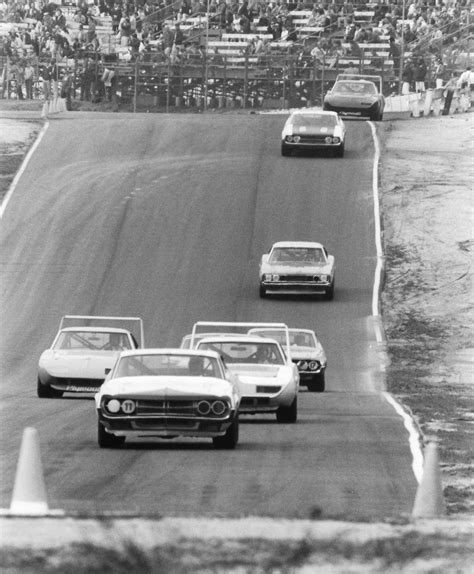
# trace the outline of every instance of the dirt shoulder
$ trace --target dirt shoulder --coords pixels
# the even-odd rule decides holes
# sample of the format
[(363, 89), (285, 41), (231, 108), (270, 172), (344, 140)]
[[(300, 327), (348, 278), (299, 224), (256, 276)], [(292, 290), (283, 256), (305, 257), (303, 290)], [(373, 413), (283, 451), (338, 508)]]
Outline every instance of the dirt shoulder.
[(425, 436), (438, 438), (444, 491), (450, 513), (474, 512), (473, 467), (474, 453), (472, 405), (474, 374), (472, 271), (473, 223), (472, 215), (473, 147), (473, 114), (467, 113), (452, 116), (385, 123), (385, 146), (382, 162), (381, 202), (383, 217), (383, 233), (386, 270), (382, 299), (382, 309), (390, 360), (387, 376), (387, 389), (409, 408)]

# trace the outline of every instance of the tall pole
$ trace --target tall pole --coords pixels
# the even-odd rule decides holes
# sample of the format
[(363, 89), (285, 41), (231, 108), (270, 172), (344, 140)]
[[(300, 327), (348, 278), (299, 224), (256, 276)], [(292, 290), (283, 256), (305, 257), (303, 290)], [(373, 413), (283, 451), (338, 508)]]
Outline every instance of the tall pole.
[(205, 75), (204, 96), (204, 110), (207, 111), (208, 91), (208, 54), (209, 34), (210, 4), (210, 0), (207, 0), (207, 6), (206, 29), (206, 37), (204, 53), (205, 61)]
[(404, 65), (404, 61), (405, 47), (404, 37), (405, 15), (405, 4), (406, 0), (403, 0), (402, 7), (402, 16), (401, 39), (401, 52), (400, 56), (399, 83), (399, 95), (403, 94), (402, 93), (402, 77)]

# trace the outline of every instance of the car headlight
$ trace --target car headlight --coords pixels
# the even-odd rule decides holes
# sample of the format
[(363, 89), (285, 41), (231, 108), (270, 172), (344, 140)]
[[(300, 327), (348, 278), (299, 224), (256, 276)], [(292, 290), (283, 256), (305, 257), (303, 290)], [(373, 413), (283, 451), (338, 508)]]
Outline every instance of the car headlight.
[(317, 361), (311, 361), (309, 364), (309, 369), (313, 371), (318, 369), (320, 367), (320, 363)]
[(327, 136), (325, 139), (325, 143), (330, 144), (332, 143), (332, 138), (331, 136)]
[(105, 408), (109, 413), (114, 414), (118, 413), (120, 410), (120, 403), (121, 402), (116, 399), (112, 399), (110, 400), (104, 404)]
[(320, 276), (320, 280), (324, 282), (325, 282), (329, 281), (330, 277), (327, 275), (323, 274)]
[(338, 143), (340, 142), (340, 138), (338, 137), (333, 137), (333, 143), (337, 144)]
[(279, 281), (279, 275), (277, 274), (271, 274), (267, 273), (269, 274), (264, 274), (264, 280), (267, 281)]
[(215, 400), (211, 402), (206, 400), (200, 400), (197, 405), (197, 411), (199, 415), (204, 416), (212, 415), (216, 416), (221, 417), (227, 414), (229, 407), (228, 403), (222, 400)]
[(297, 365), (298, 369), (302, 371), (306, 371), (308, 368), (308, 363), (305, 361), (299, 361)]
[(203, 400), (199, 402), (197, 406), (197, 410), (200, 415), (204, 415), (204, 416), (209, 414), (211, 410), (211, 404), (207, 401)]
[(227, 408), (227, 407), (226, 403), (220, 400), (217, 400), (212, 403), (211, 407), (213, 414), (217, 416), (221, 416), (226, 412)]

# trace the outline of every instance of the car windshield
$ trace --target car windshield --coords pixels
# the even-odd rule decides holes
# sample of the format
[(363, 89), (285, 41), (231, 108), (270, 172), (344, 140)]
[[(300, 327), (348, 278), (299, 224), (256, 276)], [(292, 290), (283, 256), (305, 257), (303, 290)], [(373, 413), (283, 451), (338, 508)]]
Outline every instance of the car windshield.
[(300, 262), (305, 263), (318, 264), (325, 263), (325, 258), (323, 250), (320, 248), (312, 248), (280, 247), (272, 250), (269, 260), (270, 263)]
[(284, 365), (285, 361), (279, 346), (275, 343), (258, 343), (243, 341), (204, 341), (199, 344), (199, 348), (218, 351), (227, 363), (248, 363), (265, 364)]
[(298, 127), (306, 126), (309, 127), (332, 127), (336, 125), (336, 116), (323, 114), (295, 114), (292, 118), (292, 122), (293, 126)]
[(125, 333), (109, 332), (102, 332), (82, 330), (84, 331), (62, 331), (59, 336), (54, 346), (54, 350), (84, 350), (84, 349), (96, 351), (103, 350), (128, 350), (132, 348), (128, 337)]
[(377, 93), (376, 87), (373, 83), (365, 82), (338, 82), (334, 85), (333, 92), (335, 94), (353, 95), (356, 94), (367, 94), (372, 95)]
[(222, 378), (217, 360), (212, 357), (197, 355), (147, 354), (121, 357), (115, 369), (114, 378), (123, 377), (146, 376), (202, 376)]
[[(313, 337), (311, 333), (300, 331), (293, 331), (289, 330), (289, 338), (290, 346), (298, 346), (313, 347), (315, 346)], [(258, 334), (264, 337), (273, 338), (283, 346), (287, 345), (286, 344), (286, 336), (285, 331), (281, 330), (262, 329), (253, 331), (253, 334)]]

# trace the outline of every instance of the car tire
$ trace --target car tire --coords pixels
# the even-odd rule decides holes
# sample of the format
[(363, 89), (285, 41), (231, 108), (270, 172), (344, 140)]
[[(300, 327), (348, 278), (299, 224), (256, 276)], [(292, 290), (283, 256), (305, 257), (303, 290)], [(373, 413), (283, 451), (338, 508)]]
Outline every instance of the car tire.
[(37, 384), (37, 396), (40, 398), (59, 398), (63, 396), (63, 391), (61, 391), (54, 389), (48, 385), (43, 385), (38, 377)]
[(262, 285), (260, 285), (259, 290), (259, 294), (260, 298), (266, 298), (267, 296), (266, 288)]
[(291, 150), (286, 145), (282, 143), (281, 148), (281, 155), (286, 157), (291, 155)]
[(325, 373), (321, 372), (314, 377), (312, 382), (307, 385), (307, 388), (309, 392), (316, 392), (320, 393), (325, 391)]
[(325, 294), (324, 296), (326, 300), (332, 301), (334, 298), (334, 296), (335, 282), (333, 281), (329, 288), (326, 289)]
[(340, 158), (344, 157), (345, 149), (345, 147), (343, 143), (339, 148), (335, 150), (335, 154), (334, 152), (335, 157), (340, 157)]
[(276, 413), (276, 418), (278, 423), (296, 423), (297, 419), (297, 398), (296, 396), (290, 406), (280, 406)]
[(212, 438), (214, 447), (218, 449), (229, 449), (227, 450), (235, 449), (239, 439), (239, 418), (237, 414), (232, 423), (229, 427), (224, 436)]
[(101, 448), (117, 448), (122, 446), (125, 441), (125, 437), (118, 437), (112, 434), (107, 433), (103, 424), (98, 420), (98, 443)]

